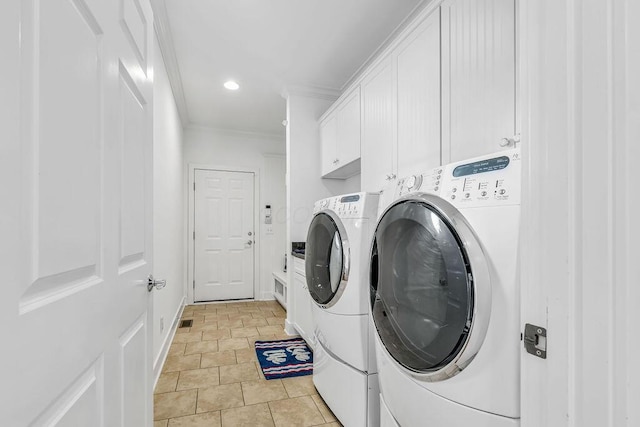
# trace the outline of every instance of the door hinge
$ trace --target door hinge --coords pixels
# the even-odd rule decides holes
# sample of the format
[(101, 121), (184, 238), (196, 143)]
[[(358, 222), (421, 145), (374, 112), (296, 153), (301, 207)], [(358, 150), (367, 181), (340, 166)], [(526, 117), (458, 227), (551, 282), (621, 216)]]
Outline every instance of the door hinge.
[(195, 231), (193, 231), (193, 240), (195, 240)]
[(525, 324), (524, 336), (523, 337), (524, 346), (527, 352), (535, 356), (546, 359), (547, 355), (547, 330), (542, 327), (530, 324)]
[(196, 189), (196, 185), (194, 181), (193, 186), (193, 190), (195, 193)]

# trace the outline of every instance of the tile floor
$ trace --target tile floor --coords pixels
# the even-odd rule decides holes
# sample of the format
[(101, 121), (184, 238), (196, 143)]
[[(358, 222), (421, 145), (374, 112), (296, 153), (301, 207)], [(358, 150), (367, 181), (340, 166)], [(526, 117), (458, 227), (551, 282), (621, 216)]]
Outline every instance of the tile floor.
[(324, 402), (313, 385), (311, 376), (298, 377), (265, 381), (255, 355), (254, 342), (260, 340), (291, 338), (283, 332), (285, 312), (276, 301), (249, 301), (186, 306), (181, 319), (193, 319), (192, 328), (178, 328), (154, 393), (154, 427), (165, 427), (300, 426), (341, 426)]

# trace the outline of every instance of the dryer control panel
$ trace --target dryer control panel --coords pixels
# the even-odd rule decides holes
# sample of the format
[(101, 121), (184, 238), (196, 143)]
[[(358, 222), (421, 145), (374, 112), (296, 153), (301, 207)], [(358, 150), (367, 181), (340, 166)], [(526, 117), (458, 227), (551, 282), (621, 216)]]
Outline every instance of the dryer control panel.
[(396, 199), (410, 193), (420, 192), (439, 195), (442, 183), (444, 168), (442, 167), (436, 167), (420, 175), (412, 175), (398, 180), (395, 193), (395, 197)]
[(461, 208), (500, 205), (520, 204), (521, 160), (519, 148), (500, 152), (489, 156), (485, 156), (449, 164), (445, 168), (441, 188), (440, 197)]

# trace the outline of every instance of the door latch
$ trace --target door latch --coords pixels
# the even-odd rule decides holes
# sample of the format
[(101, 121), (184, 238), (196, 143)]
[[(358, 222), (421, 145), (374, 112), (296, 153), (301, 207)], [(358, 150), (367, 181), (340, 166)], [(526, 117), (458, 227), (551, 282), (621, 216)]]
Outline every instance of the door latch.
[(547, 355), (547, 330), (542, 327), (530, 324), (526, 324), (523, 339), (525, 348), (527, 352), (541, 358), (546, 359)]

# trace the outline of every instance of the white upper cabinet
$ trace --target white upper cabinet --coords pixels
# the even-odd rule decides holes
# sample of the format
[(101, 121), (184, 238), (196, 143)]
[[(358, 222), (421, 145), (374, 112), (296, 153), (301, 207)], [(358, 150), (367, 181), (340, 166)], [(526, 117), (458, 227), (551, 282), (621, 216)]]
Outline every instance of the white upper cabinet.
[(440, 165), (440, 102), (440, 17), (438, 9), (424, 21), (398, 46), (393, 55), (397, 77), (397, 176), (404, 177), (413, 174), (419, 174)]
[(390, 58), (386, 58), (371, 71), (361, 84), (362, 100), (362, 162), (361, 185), (362, 191), (379, 191), (389, 184), (395, 172), (395, 112), (396, 108), (392, 67), (392, 62)]
[(361, 140), (360, 135), (360, 88), (357, 87), (340, 100), (335, 108), (322, 122), (320, 126), (320, 133), (322, 149), (322, 175), (326, 178), (338, 178), (345, 179), (360, 173)]
[(389, 185), (395, 178), (423, 172), (440, 164), (440, 21), (439, 10), (436, 10), (407, 35), (390, 56), (369, 73), (362, 83), (363, 127), (362, 162), (362, 191), (379, 191)]
[(441, 4), (442, 28), (442, 150), (444, 164), (501, 150), (501, 138), (512, 138), (516, 132), (515, 55), (515, 0), (446, 0)]
[(336, 117), (337, 121), (337, 154), (338, 166), (341, 167), (359, 159), (361, 155), (361, 117), (360, 90), (358, 86), (348, 95), (344, 101), (338, 108)]
[(323, 176), (325, 176), (336, 169), (337, 151), (337, 119), (334, 113), (325, 119), (320, 125), (320, 130), (322, 166), (321, 171)]

